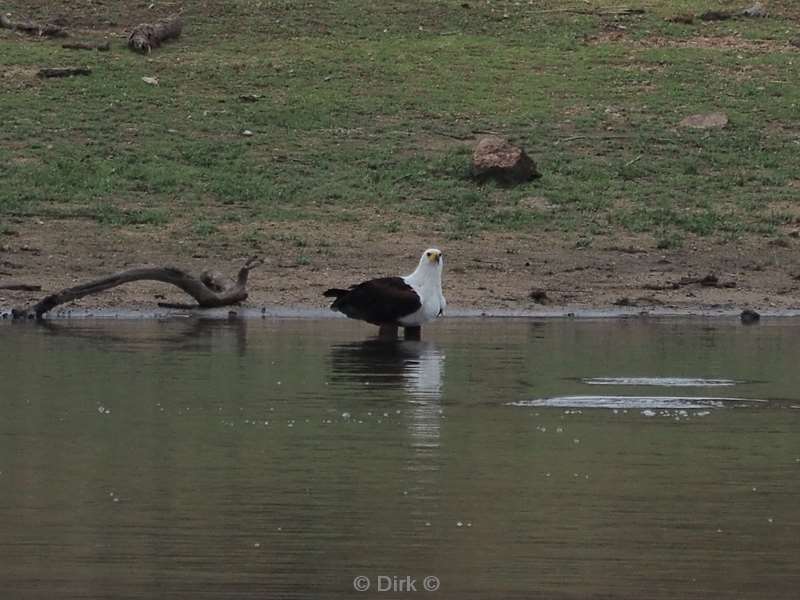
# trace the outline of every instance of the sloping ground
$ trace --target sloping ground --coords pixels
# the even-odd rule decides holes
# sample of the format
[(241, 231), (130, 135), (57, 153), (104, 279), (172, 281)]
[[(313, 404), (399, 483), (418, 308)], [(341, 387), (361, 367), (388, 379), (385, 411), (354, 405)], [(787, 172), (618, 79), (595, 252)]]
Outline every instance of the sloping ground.
[[(618, 15), (619, 3), (511, 2), (273, 2), (233, 2), (78, 3), (34, 1), (5, 3), (12, 16), (56, 21), (80, 39), (111, 39), (112, 52), (92, 53), (61, 49), (61, 43), (0, 30), (0, 89), (4, 126), (0, 132), (0, 280), (27, 280), (52, 289), (137, 264), (170, 264), (234, 272), (248, 254), (266, 255), (268, 264), (252, 277), (252, 301), (257, 304), (298, 303), (323, 306), (320, 290), (374, 275), (410, 271), (424, 247), (439, 245), (447, 256), (446, 286), (453, 305), (495, 308), (536, 306), (530, 289), (546, 289), (549, 303), (604, 307), (616, 302), (685, 306), (721, 304), (787, 307), (800, 306), (798, 243), (800, 179), (797, 173), (800, 50), (789, 42), (800, 35), (800, 7), (790, 2), (769, 2), (770, 18), (675, 24), (663, 19), (677, 14), (736, 8), (732, 2), (664, 2), (644, 4), (645, 14)], [(466, 177), (470, 150), (482, 131), (504, 134), (527, 148), (545, 176), (521, 188), (478, 187)], [(185, 16), (185, 36), (144, 58), (123, 49), (126, 28), (179, 11)], [(142, 305), (173, 293), (162, 287), (139, 285), (117, 290), (83, 304)], [(731, 121), (726, 129), (698, 131), (677, 127), (685, 115), (724, 111)], [(91, 65), (92, 77), (39, 81), (38, 67)], [(23, 303), (29, 293), (0, 292), (0, 305)], [(715, 274), (720, 287), (680, 282)], [(148, 85), (141, 77), (156, 77), (160, 85)]]

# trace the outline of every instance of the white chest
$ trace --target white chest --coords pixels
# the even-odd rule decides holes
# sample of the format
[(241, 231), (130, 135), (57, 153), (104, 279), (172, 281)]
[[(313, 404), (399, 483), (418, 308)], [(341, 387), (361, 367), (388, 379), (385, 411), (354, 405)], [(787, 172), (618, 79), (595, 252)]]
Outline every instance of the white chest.
[(415, 290), (420, 296), (422, 305), (418, 310), (411, 314), (399, 319), (400, 324), (404, 326), (419, 326), (438, 317), (444, 308), (443, 298), (440, 289), (435, 286), (419, 286), (412, 282), (407, 281)]

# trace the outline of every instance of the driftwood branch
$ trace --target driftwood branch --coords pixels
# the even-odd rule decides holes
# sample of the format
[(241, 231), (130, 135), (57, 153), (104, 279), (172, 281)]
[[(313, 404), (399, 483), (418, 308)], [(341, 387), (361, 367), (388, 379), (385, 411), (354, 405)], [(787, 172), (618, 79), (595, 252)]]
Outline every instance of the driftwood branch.
[(110, 42), (106, 41), (104, 42), (70, 42), (62, 44), (62, 48), (66, 49), (83, 50), (110, 51)]
[(37, 75), (42, 78), (57, 78), (74, 76), (79, 75), (91, 75), (91, 69), (87, 67), (67, 67), (65, 68), (43, 68), (38, 71)]
[(190, 308), (212, 308), (231, 305), (244, 301), (249, 295), (246, 288), (249, 272), (264, 261), (256, 257), (251, 257), (240, 270), (235, 281), (214, 272), (205, 272), (198, 278), (174, 267), (137, 268), (124, 271), (77, 286), (59, 291), (44, 298), (30, 308), (12, 311), (14, 319), (33, 318), (38, 319), (57, 306), (89, 295), (96, 294), (123, 284), (138, 281), (158, 281), (176, 286), (195, 299), (197, 305), (164, 305), (169, 307)]
[(128, 37), (128, 45), (132, 50), (142, 53), (150, 53), (153, 48), (157, 48), (165, 41), (179, 37), (182, 31), (182, 20), (180, 16), (175, 16), (161, 20), (153, 24), (144, 23), (137, 26), (132, 30)]
[(21, 21), (13, 21), (4, 15), (0, 14), (0, 27), (42, 37), (68, 37), (68, 33), (60, 26), (50, 23), (37, 23), (29, 20)]

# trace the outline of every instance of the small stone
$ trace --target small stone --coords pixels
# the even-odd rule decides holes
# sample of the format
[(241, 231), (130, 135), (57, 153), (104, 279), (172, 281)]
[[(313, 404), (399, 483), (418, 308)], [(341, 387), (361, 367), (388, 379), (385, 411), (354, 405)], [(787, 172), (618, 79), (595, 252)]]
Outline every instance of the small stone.
[(712, 113), (689, 115), (678, 124), (682, 127), (705, 130), (705, 129), (722, 128), (726, 127), (729, 122), (727, 115), (721, 112), (712, 112)]
[(480, 139), (473, 153), (472, 162), (472, 174), (477, 181), (482, 182), (492, 179), (503, 185), (513, 185), (527, 182), (540, 176), (533, 160), (526, 154), (524, 150), (497, 136), (487, 136)]
[(159, 86), (159, 79), (156, 77), (142, 77), (142, 81), (149, 85)]
[(760, 314), (754, 310), (750, 309), (746, 309), (741, 312), (740, 317), (741, 322), (746, 325), (750, 324), (754, 324), (760, 320)]
[(254, 135), (254, 133), (250, 130), (243, 130), (242, 133), (243, 136), (249, 137)]

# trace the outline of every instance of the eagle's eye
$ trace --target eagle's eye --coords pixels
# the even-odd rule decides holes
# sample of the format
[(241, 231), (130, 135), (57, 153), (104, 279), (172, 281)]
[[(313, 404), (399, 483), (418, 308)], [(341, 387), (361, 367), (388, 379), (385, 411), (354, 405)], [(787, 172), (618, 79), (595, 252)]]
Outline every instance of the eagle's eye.
[(426, 254), (429, 258), (432, 254), (431, 252), (427, 252)]

